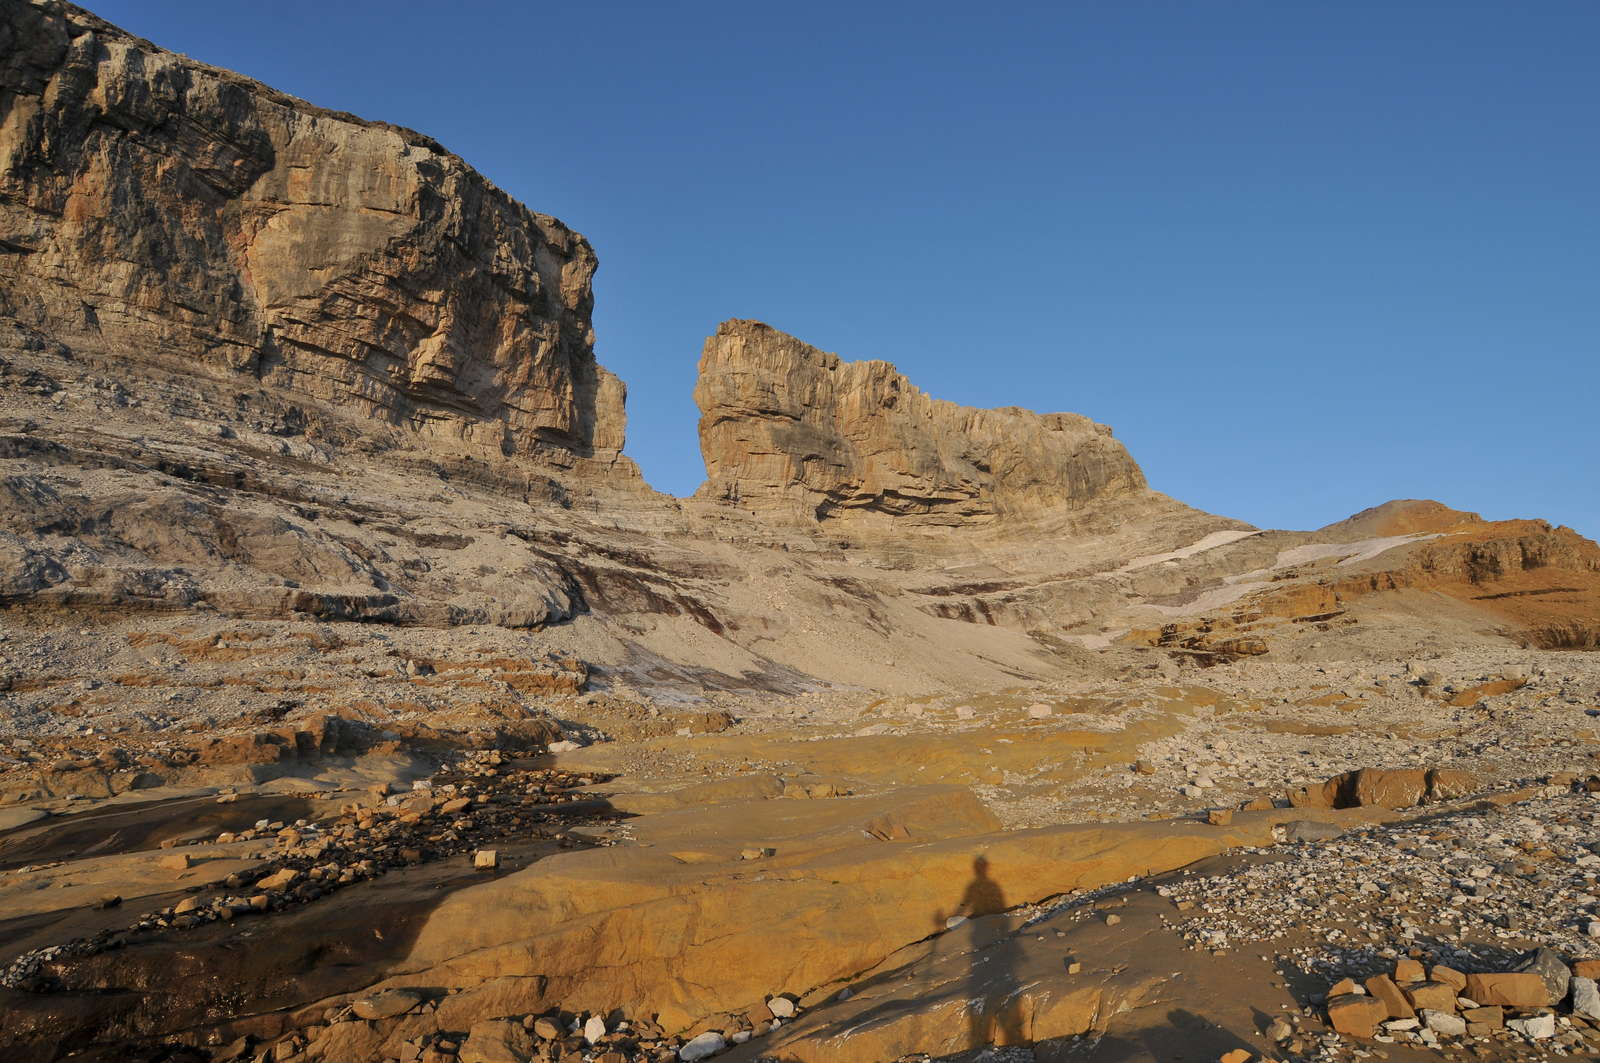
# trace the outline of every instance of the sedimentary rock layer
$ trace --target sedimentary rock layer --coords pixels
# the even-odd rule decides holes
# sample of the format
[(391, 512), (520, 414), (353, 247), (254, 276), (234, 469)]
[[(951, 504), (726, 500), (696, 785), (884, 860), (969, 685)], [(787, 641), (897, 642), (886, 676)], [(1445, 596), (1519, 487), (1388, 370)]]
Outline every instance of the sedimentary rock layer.
[(585, 240), (553, 218), (527, 210), (434, 141), (410, 131), (319, 109), (232, 73), (199, 64), (132, 37), (74, 6), (49, 0), (3, 0), (0, 4), (0, 312), (35, 338), (130, 364), (153, 364), (279, 387), (425, 434), (446, 448), (506, 455), (552, 452), (614, 461), (623, 437), (623, 387), (593, 357), (590, 317), (595, 256)]
[(908, 523), (957, 525), (1087, 506), (1103, 498), (1144, 490), (1144, 474), (1107, 427), (1072, 413), (1037, 414), (1020, 408), (974, 409), (928, 397), (885, 361), (846, 362), (757, 321), (725, 321), (705, 344), (695, 396), (701, 412), (700, 439), (709, 477), (699, 494), (754, 510), (789, 511), (823, 520), (870, 516), (898, 518)]

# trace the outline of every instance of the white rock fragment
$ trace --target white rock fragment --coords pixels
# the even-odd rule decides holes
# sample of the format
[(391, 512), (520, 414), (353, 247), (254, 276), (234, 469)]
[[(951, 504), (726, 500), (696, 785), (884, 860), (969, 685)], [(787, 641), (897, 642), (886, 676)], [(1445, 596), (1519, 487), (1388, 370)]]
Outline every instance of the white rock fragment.
[(1510, 1019), (1506, 1021), (1506, 1026), (1532, 1040), (1539, 1040), (1551, 1038), (1555, 1035), (1555, 1017), (1552, 1013), (1530, 1017)]
[(1572, 1006), (1573, 1013), (1584, 1018), (1600, 1021), (1600, 987), (1594, 979), (1574, 975), (1571, 982)]
[(700, 1034), (685, 1043), (678, 1051), (678, 1059), (684, 1063), (692, 1063), (708, 1058), (726, 1048), (726, 1042), (721, 1032), (709, 1031)]

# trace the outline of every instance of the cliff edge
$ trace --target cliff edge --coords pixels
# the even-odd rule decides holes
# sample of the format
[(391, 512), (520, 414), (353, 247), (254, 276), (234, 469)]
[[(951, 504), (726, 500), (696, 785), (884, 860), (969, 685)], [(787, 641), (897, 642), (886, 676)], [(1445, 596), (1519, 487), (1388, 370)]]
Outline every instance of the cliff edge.
[(429, 138), (399, 128), (317, 108), (247, 79), (159, 49), (74, 6), (52, 0), (3, 0), (0, 4), (0, 314), (40, 342), (62, 342), (75, 353), (284, 388), (335, 408), (428, 436), (432, 448), (469, 454), (592, 458), (614, 466), (623, 443), (623, 386), (594, 361), (590, 318), (595, 255), (584, 238), (549, 216), (529, 211)]

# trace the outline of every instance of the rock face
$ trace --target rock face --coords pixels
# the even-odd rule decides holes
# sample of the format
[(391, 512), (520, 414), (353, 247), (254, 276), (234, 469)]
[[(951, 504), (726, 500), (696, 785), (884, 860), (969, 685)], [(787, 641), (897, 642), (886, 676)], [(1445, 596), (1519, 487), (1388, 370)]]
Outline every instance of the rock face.
[(595, 256), (586, 241), (554, 219), (525, 209), (438, 144), (413, 132), (319, 109), (231, 73), (201, 65), (141, 41), (71, 5), (48, 0), (8, 0), (0, 5), (0, 312), (38, 342), (64, 343), (77, 353), (225, 377), (242, 388), (268, 384), (429, 436), (433, 446), (476, 453), (594, 457), (613, 463), (623, 442), (623, 386), (593, 361), (590, 317)]
[(1145, 490), (1143, 472), (1106, 427), (1074, 413), (1038, 414), (1014, 407), (980, 411), (928, 397), (885, 361), (846, 362), (757, 321), (725, 321), (704, 346), (694, 397), (701, 411), (700, 437), (708, 478), (699, 495), (754, 510), (793, 512), (821, 521), (872, 516), (928, 525), (959, 525), (1084, 506), (1105, 497)]

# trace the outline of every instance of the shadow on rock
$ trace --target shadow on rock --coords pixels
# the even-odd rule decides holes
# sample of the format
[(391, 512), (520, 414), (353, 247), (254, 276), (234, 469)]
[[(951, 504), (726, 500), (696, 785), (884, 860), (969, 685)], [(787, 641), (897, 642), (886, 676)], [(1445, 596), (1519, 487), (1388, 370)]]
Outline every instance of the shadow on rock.
[(1253, 1045), (1221, 1026), (1185, 1009), (1173, 1009), (1167, 1013), (1167, 1025), (1149, 1027), (1126, 1034), (1108, 1034), (1097, 1038), (1065, 1038), (1036, 1044), (1033, 1055), (1037, 1063), (1061, 1063), (1089, 1061), (1096, 1063), (1214, 1063), (1226, 1053), (1238, 1049), (1251, 1053), (1253, 1058), (1257, 1050)]

